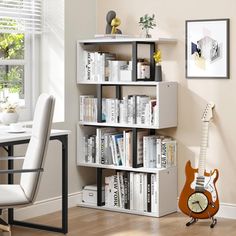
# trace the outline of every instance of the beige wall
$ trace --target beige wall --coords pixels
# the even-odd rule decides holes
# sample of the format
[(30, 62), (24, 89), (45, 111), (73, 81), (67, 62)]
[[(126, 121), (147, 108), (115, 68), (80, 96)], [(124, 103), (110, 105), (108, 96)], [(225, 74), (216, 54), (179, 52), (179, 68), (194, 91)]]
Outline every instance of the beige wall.
[[(60, 97), (55, 102), (62, 108), (65, 121), (61, 123), (54, 123), (53, 128), (72, 130), (68, 142), (69, 147), (68, 156), (68, 180), (69, 193), (74, 193), (80, 191), (85, 182), (88, 183), (91, 178), (93, 180), (93, 170), (85, 168), (78, 168), (76, 164), (76, 126), (78, 119), (78, 103), (79, 91), (76, 82), (76, 40), (80, 38), (89, 38), (93, 36), (95, 32), (95, 1), (91, 0), (84, 1), (82, 0), (64, 0), (64, 21), (65, 29), (54, 20), (54, 15), (60, 15), (59, 12), (51, 12), (50, 19), (52, 23), (44, 40), (45, 51), (43, 52), (42, 71), (42, 79), (40, 83), (41, 91), (53, 93), (62, 93)], [(60, 142), (54, 141), (50, 143), (45, 165), (45, 171), (43, 175), (38, 195), (37, 200), (44, 200), (50, 198), (56, 197), (61, 195), (61, 146)], [(48, 0), (49, 7), (52, 5), (55, 0)], [(46, 12), (50, 13), (50, 7)], [(52, 48), (48, 51), (48, 45)], [(60, 0), (61, 5), (63, 0)]]
[[(218, 168), (220, 172), (220, 176), (217, 186), (219, 193), (221, 202), (232, 203), (236, 203), (236, 126), (235, 122), (236, 114), (236, 95), (235, 91), (236, 85), (236, 69), (233, 65), (233, 61), (236, 60), (236, 43), (235, 25), (236, 19), (236, 4), (235, 0), (229, 0), (225, 1), (217, 0), (200, 0), (196, 1), (180, 0), (181, 1), (155, 0), (142, 1), (132, 0), (128, 1), (124, 0), (115, 1), (105, 0), (97, 0), (97, 33), (104, 33), (105, 25), (105, 17), (107, 12), (112, 9), (116, 11), (122, 22), (120, 28), (124, 34), (128, 34), (139, 35), (141, 32), (138, 23), (139, 17), (146, 13), (150, 14), (155, 13), (157, 20), (157, 28), (151, 31), (154, 38), (159, 36), (174, 36), (179, 42), (175, 45), (160, 45), (163, 55), (163, 71), (165, 80), (177, 81), (179, 85), (178, 110), (178, 129), (162, 130), (162, 132), (170, 134), (178, 140), (178, 156), (179, 178), (178, 176), (179, 192), (184, 184), (184, 168), (186, 160), (190, 159), (193, 163), (198, 158), (200, 141), (201, 115), (208, 101), (213, 101), (216, 105), (216, 109), (214, 119), (209, 133), (210, 137), (207, 158), (207, 170)], [(230, 39), (231, 43), (230, 48), (231, 54), (230, 58), (231, 62), (230, 80), (204, 79), (199, 79), (191, 80), (185, 78), (185, 20), (190, 19), (206, 19), (208, 18), (230, 18)]]

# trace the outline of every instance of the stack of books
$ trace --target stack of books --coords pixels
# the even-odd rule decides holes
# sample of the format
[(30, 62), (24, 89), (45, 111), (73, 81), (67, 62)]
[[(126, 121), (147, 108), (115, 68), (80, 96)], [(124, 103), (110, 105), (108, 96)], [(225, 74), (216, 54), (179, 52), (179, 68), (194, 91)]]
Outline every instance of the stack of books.
[(158, 195), (157, 197), (158, 191), (158, 186), (157, 181), (156, 174), (134, 172), (118, 171), (116, 175), (109, 176), (105, 177), (105, 206), (110, 207), (114, 207), (139, 211), (146, 212), (158, 212)]

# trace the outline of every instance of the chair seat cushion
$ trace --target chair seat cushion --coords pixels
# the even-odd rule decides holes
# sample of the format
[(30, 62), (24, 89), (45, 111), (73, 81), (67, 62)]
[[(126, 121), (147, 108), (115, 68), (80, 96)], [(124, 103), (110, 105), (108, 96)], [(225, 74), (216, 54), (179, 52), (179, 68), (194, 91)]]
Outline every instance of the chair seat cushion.
[(16, 184), (9, 185), (3, 184), (4, 185), (0, 185), (0, 209), (2, 205), (5, 209), (8, 206), (13, 206), (29, 204), (29, 202), (23, 190), (20, 185), (16, 185)]

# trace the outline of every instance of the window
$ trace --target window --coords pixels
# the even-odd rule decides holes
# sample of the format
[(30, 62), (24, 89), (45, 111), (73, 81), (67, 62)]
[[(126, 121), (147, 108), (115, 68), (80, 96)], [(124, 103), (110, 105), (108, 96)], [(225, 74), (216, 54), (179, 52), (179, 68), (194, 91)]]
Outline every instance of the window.
[(34, 90), (33, 86), (35, 77), (35, 72), (33, 71), (36, 66), (35, 52), (36, 50), (37, 40), (41, 32), (41, 0), (0, 0), (0, 102), (5, 102), (6, 100), (18, 103), (21, 107), (24, 107), (24, 114), (27, 114), (27, 118), (30, 118), (31, 111), (32, 91)]

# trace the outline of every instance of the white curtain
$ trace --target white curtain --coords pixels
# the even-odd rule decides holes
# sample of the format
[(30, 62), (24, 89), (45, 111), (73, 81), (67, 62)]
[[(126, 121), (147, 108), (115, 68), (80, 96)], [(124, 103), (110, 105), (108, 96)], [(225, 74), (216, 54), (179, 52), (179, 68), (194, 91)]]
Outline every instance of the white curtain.
[(13, 33), (29, 33), (38, 34), (42, 32), (42, 9), (41, 0), (0, 0), (0, 32)]

